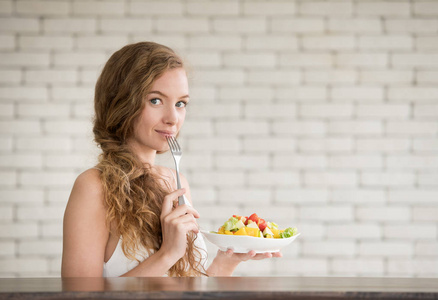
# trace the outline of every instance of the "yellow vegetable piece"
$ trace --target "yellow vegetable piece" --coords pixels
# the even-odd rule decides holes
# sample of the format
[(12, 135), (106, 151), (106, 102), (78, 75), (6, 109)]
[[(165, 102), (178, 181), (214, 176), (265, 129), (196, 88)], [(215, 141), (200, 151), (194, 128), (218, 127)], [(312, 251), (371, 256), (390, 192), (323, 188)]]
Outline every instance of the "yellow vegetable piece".
[(233, 232), (229, 231), (230, 230), (225, 230), (224, 234), (229, 235), (233, 235)]
[(273, 238), (273, 236), (269, 234), (267, 234), (265, 238)]
[(220, 227), (218, 231), (218, 234), (225, 234), (224, 229), (224, 227)]
[(271, 230), (274, 235), (273, 237), (276, 238), (280, 238), (280, 230), (278, 229), (271, 229)]
[(255, 237), (259, 237), (259, 231), (261, 231), (257, 228), (245, 227), (246, 229), (247, 235)]
[(234, 233), (234, 235), (248, 235), (247, 231), (246, 231), (245, 227), (243, 227), (241, 228)]

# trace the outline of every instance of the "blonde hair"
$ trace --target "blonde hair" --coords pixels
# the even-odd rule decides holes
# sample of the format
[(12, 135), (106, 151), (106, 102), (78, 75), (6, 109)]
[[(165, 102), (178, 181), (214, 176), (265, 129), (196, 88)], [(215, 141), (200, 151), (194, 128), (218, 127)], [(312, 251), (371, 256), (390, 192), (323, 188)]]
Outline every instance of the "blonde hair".
[[(162, 242), (162, 231), (160, 217), (164, 196), (170, 192), (170, 186), (166, 181), (153, 173), (149, 165), (144, 165), (136, 155), (129, 149), (126, 142), (133, 134), (134, 125), (144, 106), (144, 97), (150, 90), (154, 81), (166, 72), (171, 69), (184, 67), (182, 60), (172, 49), (156, 43), (148, 42), (142, 42), (128, 45), (113, 54), (104, 67), (95, 87), (95, 114), (93, 131), (96, 142), (102, 150), (97, 167), (101, 170), (101, 180), (103, 185), (105, 202), (107, 210), (107, 225), (113, 233), (122, 236), (122, 248), (126, 256), (135, 260), (141, 245), (147, 250), (149, 256), (160, 249)], [(168, 272), (169, 276), (193, 276), (206, 275), (202, 265), (200, 250), (194, 244), (196, 235), (188, 234), (188, 246), (185, 255), (172, 266)], [(115, 224), (115, 228), (111, 228), (110, 224)]]

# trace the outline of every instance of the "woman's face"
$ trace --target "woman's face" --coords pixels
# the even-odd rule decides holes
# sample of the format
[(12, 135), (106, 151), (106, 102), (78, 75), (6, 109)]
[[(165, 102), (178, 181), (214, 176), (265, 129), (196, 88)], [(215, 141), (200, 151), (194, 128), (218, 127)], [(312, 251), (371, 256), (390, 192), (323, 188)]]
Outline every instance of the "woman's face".
[(186, 113), (186, 105), (189, 100), (188, 82), (186, 73), (183, 68), (177, 68), (167, 71), (153, 83), (151, 90), (144, 98), (144, 107), (134, 127), (134, 135), (128, 140), (128, 144), (136, 151), (144, 152), (153, 150), (156, 151), (164, 151), (168, 150), (166, 135), (176, 136), (180, 129), (184, 121)]

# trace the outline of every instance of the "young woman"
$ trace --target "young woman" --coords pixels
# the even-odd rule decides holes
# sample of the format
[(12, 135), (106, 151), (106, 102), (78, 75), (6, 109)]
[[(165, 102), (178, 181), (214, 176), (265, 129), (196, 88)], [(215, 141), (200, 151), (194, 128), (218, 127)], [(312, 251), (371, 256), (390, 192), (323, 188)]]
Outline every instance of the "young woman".
[(64, 222), (62, 273), (63, 277), (165, 276), (224, 276), (231, 275), (240, 262), (251, 259), (261, 259), (282, 255), (269, 253), (257, 254), (253, 251), (243, 254), (219, 251), (209, 267), (206, 266), (206, 249), (196, 221), (200, 216), (193, 205), (177, 205), (177, 197), (184, 194), (191, 204), (190, 190), (186, 179), (181, 175), (182, 189), (176, 190), (175, 171), (154, 164), (156, 154), (168, 151), (167, 136), (177, 136), (184, 122), (189, 96), (188, 80), (182, 60), (168, 47), (150, 42), (142, 42), (126, 46), (113, 54), (106, 64), (97, 82), (95, 90), (95, 115), (93, 131), (97, 143), (102, 150), (97, 166), (80, 174), (75, 182), (65, 211)]

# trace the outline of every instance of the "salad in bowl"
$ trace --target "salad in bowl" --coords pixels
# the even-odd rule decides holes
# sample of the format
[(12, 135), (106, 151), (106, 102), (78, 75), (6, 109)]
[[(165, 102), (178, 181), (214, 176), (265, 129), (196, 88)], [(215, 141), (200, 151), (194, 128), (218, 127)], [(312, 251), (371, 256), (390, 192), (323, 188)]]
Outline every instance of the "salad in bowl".
[(253, 250), (258, 253), (269, 252), (278, 252), (283, 247), (291, 243), (296, 237), (300, 235), (296, 227), (288, 227), (284, 229), (280, 229), (276, 223), (266, 221), (254, 213), (248, 217), (236, 215), (231, 216), (217, 231), (208, 231), (200, 230), (206, 239), (218, 247), (223, 251), (230, 249), (237, 253), (245, 253)]

